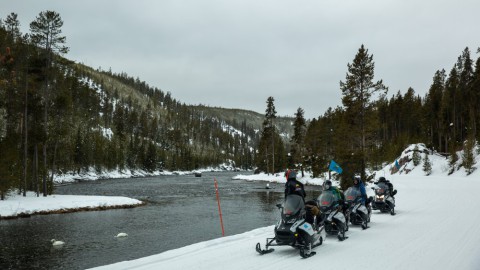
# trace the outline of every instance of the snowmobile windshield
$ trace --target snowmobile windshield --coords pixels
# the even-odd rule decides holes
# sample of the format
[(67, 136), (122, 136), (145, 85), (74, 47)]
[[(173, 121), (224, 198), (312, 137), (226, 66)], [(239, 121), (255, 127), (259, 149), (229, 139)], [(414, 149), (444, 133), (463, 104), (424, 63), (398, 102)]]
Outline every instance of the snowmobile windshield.
[(346, 201), (349, 202), (354, 202), (356, 199), (361, 197), (361, 193), (359, 188), (357, 187), (349, 187), (344, 193)]
[(287, 216), (296, 215), (301, 210), (305, 207), (303, 198), (300, 196), (295, 194), (291, 194), (286, 197), (283, 210), (285, 215)]
[(320, 207), (328, 207), (337, 202), (338, 200), (334, 193), (331, 191), (326, 191), (328, 190), (324, 191), (323, 191), (321, 195), (318, 198), (318, 200)]
[(388, 185), (386, 183), (380, 182), (381, 183), (377, 183), (377, 188), (375, 189), (375, 193), (378, 195), (382, 195), (386, 194), (388, 189), (389, 189)]

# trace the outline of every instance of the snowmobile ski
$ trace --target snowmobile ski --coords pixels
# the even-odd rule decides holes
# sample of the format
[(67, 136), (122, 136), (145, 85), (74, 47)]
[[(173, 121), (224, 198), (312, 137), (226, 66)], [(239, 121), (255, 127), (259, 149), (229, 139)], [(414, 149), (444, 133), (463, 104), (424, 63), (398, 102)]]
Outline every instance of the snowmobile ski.
[(260, 243), (257, 243), (256, 247), (256, 251), (260, 254), (262, 255), (270, 253), (274, 251), (274, 249), (268, 249), (262, 250), (261, 247)]
[(308, 258), (313, 256), (317, 254), (316, 253), (315, 251), (305, 252), (305, 250), (306, 249), (302, 248), (300, 250), (300, 256), (303, 258)]

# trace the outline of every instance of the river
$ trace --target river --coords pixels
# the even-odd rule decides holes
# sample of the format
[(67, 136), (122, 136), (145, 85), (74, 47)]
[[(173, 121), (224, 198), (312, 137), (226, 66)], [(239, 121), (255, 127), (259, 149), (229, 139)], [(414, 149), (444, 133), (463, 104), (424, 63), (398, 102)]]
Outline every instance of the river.
[[(283, 200), (283, 184), (270, 184), (271, 189), (265, 189), (265, 182), (249, 182), (242, 180), (231, 180), (238, 173), (228, 172), (208, 172), (199, 177), (191, 175), (179, 175), (137, 178), (89, 181), (55, 187), (55, 194), (122, 196), (138, 199), (148, 203), (144, 206), (134, 208), (35, 216), (11, 220), (0, 220), (0, 269), (84, 269), (147, 256), (199, 242), (222, 237), (222, 233), (214, 186), (214, 177), (218, 182), (221, 208), (226, 236), (242, 233), (257, 228), (274, 224), (278, 218), (278, 211), (275, 205)], [(50, 242), (51, 238), (61, 240), (67, 243), (61, 248), (53, 248)], [(318, 187), (306, 186), (308, 198), (314, 198)], [(113, 237), (120, 232), (128, 233), (128, 237), (123, 239)]]

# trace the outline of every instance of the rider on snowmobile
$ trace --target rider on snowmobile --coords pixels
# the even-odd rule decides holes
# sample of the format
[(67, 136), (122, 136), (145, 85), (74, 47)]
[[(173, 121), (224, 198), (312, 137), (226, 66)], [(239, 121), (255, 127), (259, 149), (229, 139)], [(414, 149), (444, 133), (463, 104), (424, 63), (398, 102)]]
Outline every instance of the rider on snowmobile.
[(384, 177), (380, 177), (378, 181), (374, 184), (383, 183), (385, 183), (388, 187), (389, 191), (389, 195), (392, 197), (394, 197), (394, 196), (397, 192), (397, 191), (393, 189), (393, 184), (388, 180)]
[(363, 205), (366, 205), (366, 203), (368, 204), (367, 200), (367, 196), (365, 186), (360, 177), (361, 176), (354, 176), (353, 182), (355, 187), (356, 187), (360, 190), (361, 196), (361, 201)]
[(306, 195), (306, 192), (305, 192), (303, 183), (302, 183), (296, 179), (296, 172), (293, 170), (286, 172), (287, 181), (285, 185), (285, 197), (286, 199), (287, 195), (294, 194), (299, 195), (304, 199)]
[(341, 207), (343, 212), (348, 209), (348, 207), (345, 203), (345, 197), (342, 191), (337, 187), (332, 186), (332, 182), (330, 180), (326, 180), (323, 184), (323, 191), (329, 191), (333, 193), (336, 197), (337, 198), (339, 203), (339, 207)]
[[(300, 195), (303, 199), (305, 201), (306, 192), (305, 192), (303, 183), (302, 183), (296, 179), (296, 171), (290, 170), (286, 172), (287, 181), (285, 185), (285, 199), (289, 195), (293, 194)], [(306, 214), (306, 221), (311, 224), (316, 228), (318, 224), (314, 224), (315, 218), (317, 215), (317, 221), (319, 221), (319, 215), (320, 211), (317, 204), (315, 200), (305, 202)]]

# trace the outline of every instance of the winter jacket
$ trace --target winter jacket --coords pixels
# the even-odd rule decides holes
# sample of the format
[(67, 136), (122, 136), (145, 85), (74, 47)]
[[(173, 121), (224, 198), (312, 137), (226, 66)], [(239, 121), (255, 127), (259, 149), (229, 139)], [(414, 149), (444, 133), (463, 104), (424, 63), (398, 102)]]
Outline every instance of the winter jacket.
[(374, 183), (376, 184), (381, 183), (385, 183), (388, 187), (389, 191), (389, 195), (393, 197), (394, 194), (392, 193), (394, 192), (393, 185), (389, 180), (385, 180), (387, 181), (378, 181)]
[(363, 182), (363, 181), (360, 180), (358, 185), (356, 185), (359, 189), (361, 193), (361, 200), (362, 204), (366, 204), (365, 203), (367, 199), (367, 196), (365, 186)]
[(333, 193), (338, 200), (338, 201), (343, 202), (345, 199), (343, 192), (337, 187), (331, 186), (330, 188), (325, 191), (329, 191)]
[(306, 193), (304, 189), (304, 185), (300, 182), (294, 178), (289, 178), (286, 183), (285, 186), (285, 197), (288, 195), (294, 194), (299, 195), (304, 199), (306, 195)]

